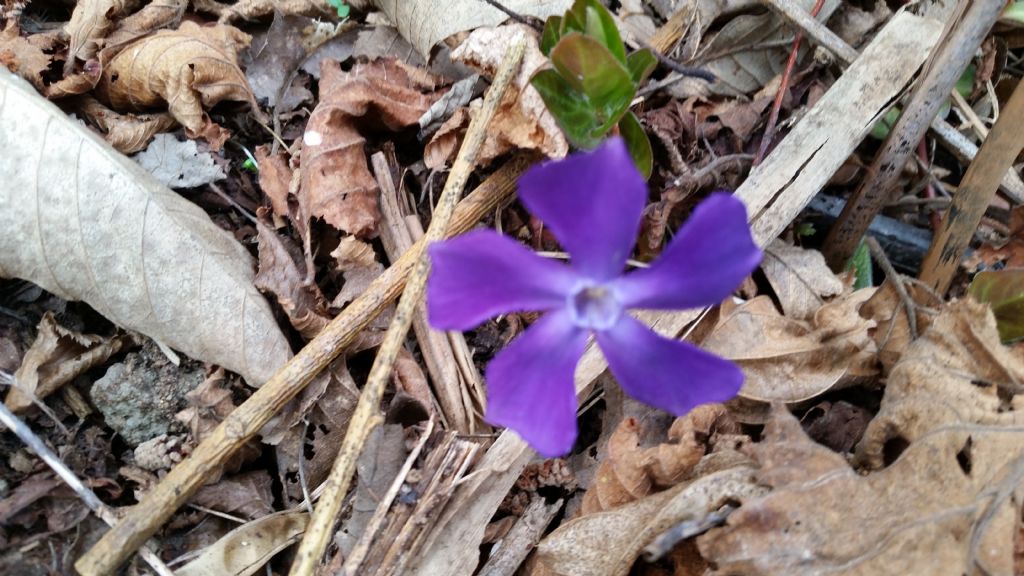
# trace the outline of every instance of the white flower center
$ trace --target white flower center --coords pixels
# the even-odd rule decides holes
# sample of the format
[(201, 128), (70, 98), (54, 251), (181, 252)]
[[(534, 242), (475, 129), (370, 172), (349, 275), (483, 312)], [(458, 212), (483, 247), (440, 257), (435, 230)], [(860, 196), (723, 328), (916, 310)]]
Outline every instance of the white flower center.
[(573, 322), (579, 327), (595, 330), (603, 330), (611, 328), (618, 320), (622, 313), (622, 306), (612, 291), (603, 286), (584, 286), (569, 297), (568, 305)]

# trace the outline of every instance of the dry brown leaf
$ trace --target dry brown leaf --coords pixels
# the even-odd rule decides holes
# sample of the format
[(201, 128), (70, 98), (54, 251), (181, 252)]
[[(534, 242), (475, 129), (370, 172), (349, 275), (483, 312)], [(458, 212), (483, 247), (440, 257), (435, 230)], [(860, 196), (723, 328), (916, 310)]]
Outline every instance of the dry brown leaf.
[(223, 4), (214, 0), (193, 0), (193, 6), (196, 11), (208, 12), (218, 15), (220, 22), (229, 22), (237, 19), (246, 20), (253, 20), (276, 12), (289, 16), (297, 15), (301, 16), (322, 17), (336, 13), (334, 7), (326, 0), (239, 0), (233, 4)]
[(69, 40), (68, 54), (65, 71), (69, 73), (74, 66), (76, 60), (85, 62), (93, 58), (99, 50), (100, 43), (107, 35), (112, 25), (113, 20), (133, 9), (138, 2), (137, 0), (80, 0), (76, 5), (70, 19), (65, 27)]
[[(374, 0), (375, 6), (382, 10), (424, 58), (429, 59), (431, 50), (435, 44), (456, 33), (486, 27), (496, 26), (508, 19), (507, 14), (490, 5), (474, 0), (450, 0), (444, 4), (443, 8), (431, 0)], [(549, 16), (562, 15), (571, 5), (571, 0), (503, 0), (502, 5), (516, 13), (546, 20)]]
[(92, 97), (82, 97), (78, 104), (78, 111), (103, 132), (105, 140), (118, 151), (127, 155), (143, 150), (156, 135), (170, 129), (176, 125), (175, 119), (168, 113), (144, 114), (119, 114), (111, 110)]
[(744, 503), (763, 494), (766, 490), (755, 483), (752, 468), (741, 465), (711, 473), (692, 482), (680, 484), (670, 489), (613, 509), (582, 517), (564, 523), (540, 543), (537, 550), (539, 559), (551, 573), (560, 576), (625, 576), (633, 565), (644, 546), (670, 527), (687, 520), (700, 520), (727, 503)]
[(799, 320), (808, 320), (829, 298), (839, 295), (845, 288), (844, 282), (831, 271), (820, 252), (786, 244), (776, 239), (766, 249), (761, 267), (780, 302), (783, 311), (788, 318)]
[(15, 21), (11, 20), (0, 34), (0, 64), (6, 67), (10, 71), (29, 81), (38, 91), (44, 91), (44, 86), (41, 74), (50, 66), (51, 58), (41, 48), (20, 35), (20, 30)]
[(469, 124), (470, 118), (468, 109), (464, 107), (456, 110), (438, 129), (424, 148), (423, 157), (424, 163), (428, 169), (435, 170), (443, 168), (453, 162), (462, 138)]
[(229, 134), (211, 121), (203, 110), (226, 100), (248, 102), (257, 116), (261, 115), (244, 75), (237, 65), (237, 51), (249, 44), (249, 36), (230, 26), (202, 27), (186, 20), (177, 30), (160, 32), (131, 43), (110, 60), (104, 69), (96, 90), (97, 96), (116, 110), (137, 111), (167, 106), (169, 111), (186, 129), (186, 134), (193, 138), (201, 136), (210, 141), (212, 148), (219, 149)]
[(841, 296), (819, 308), (810, 321), (804, 322), (781, 316), (768, 296), (759, 296), (738, 306), (729, 300), (722, 305), (718, 323), (701, 345), (709, 351), (734, 361), (744, 370), (745, 381), (739, 397), (753, 401), (795, 403), (816, 397), (831, 389), (852, 384), (875, 374), (876, 350), (871, 336), (874, 322), (861, 317), (856, 311), (874, 290), (864, 289)]
[(0, 96), (6, 104), (0, 111), (0, 176), (6, 185), (0, 188), (0, 269), (9, 275), (28, 280), (67, 300), (83, 300), (115, 324), (144, 334), (195, 359), (218, 364), (243, 375), (251, 385), (262, 385), (292, 354), (263, 296), (252, 286), (252, 258), (236, 240), (214, 224), (201, 209), (155, 181), (153, 177), (33, 91), (26, 82), (0, 70)]
[[(226, 380), (224, 370), (219, 368), (197, 387), (186, 395), (189, 406), (175, 415), (175, 419), (187, 426), (191, 434), (191, 445), (185, 449), (190, 452), (191, 448), (203, 441), (227, 416), (235, 407), (230, 388), (224, 385)], [(235, 472), (247, 461), (259, 455), (260, 451), (250, 441), (234, 454), (230, 458), (223, 466), (207, 478), (207, 482), (216, 482), (224, 471)]]
[(131, 41), (161, 29), (177, 27), (188, 5), (188, 0), (151, 0), (139, 10), (118, 21), (114, 29), (105, 40), (105, 51), (109, 49), (119, 49)]
[(221, 576), (249, 576), (258, 572), (276, 554), (299, 540), (304, 532), (308, 517), (306, 512), (285, 511), (272, 514), (242, 525), (228, 533), (211, 546), (204, 549), (199, 557), (180, 568), (174, 569), (177, 576), (206, 576), (214, 574)]
[(1024, 421), (1021, 410), (1024, 406), (1024, 358), (1001, 344), (991, 309), (970, 299), (949, 304), (922, 337), (913, 343), (890, 373), (879, 413), (869, 425), (863, 441), (857, 448), (858, 459), (865, 466), (876, 468), (884, 464), (887, 446), (912, 445), (940, 426), (962, 423), (990, 426), (1020, 426)]
[[(451, 55), (453, 60), (462, 62), (484, 73), (493, 77), (508, 51), (517, 41), (526, 40), (526, 51), (523, 61), (488, 129), (488, 137), (477, 161), (485, 164), (496, 157), (514, 148), (537, 150), (552, 158), (563, 158), (568, 151), (568, 144), (563, 134), (538, 93), (529, 82), (534, 72), (547, 64), (547, 60), (540, 51), (535, 34), (527, 27), (517, 24), (495, 28), (482, 28), (474, 31)], [(479, 104), (469, 111), (475, 114)]]
[(774, 410), (763, 441), (750, 447), (760, 466), (757, 481), (774, 489), (767, 496), (745, 503), (728, 518), (726, 527), (714, 529), (697, 539), (701, 554), (717, 568), (712, 574), (777, 575), (804, 574), (859, 574), (877, 576), (915, 574), (1011, 574), (1015, 533), (1020, 513), (1020, 495), (1014, 496), (1024, 459), (1024, 440), (1019, 429), (949, 422), (933, 427), (928, 435), (915, 442), (889, 468), (864, 476), (851, 469), (844, 457), (808, 439), (797, 422), (786, 410)]
[[(884, 373), (888, 373), (906, 351), (912, 342), (907, 311), (899, 295), (888, 279), (862, 306), (859, 312), (861, 316), (875, 321), (877, 326), (874, 332), (874, 337), (878, 351), (878, 358)], [(933, 312), (942, 308), (944, 304), (935, 294), (917, 284), (905, 284), (908, 296), (914, 300), (916, 309), (915, 314), (917, 331), (920, 335), (931, 325)]]
[(259, 469), (225, 478), (215, 483), (202, 486), (191, 499), (190, 503), (194, 504), (250, 520), (265, 516), (273, 512), (273, 504), (272, 479), (265, 469)]
[(380, 215), (377, 199), (377, 184), (368, 168), (364, 148), (365, 139), (356, 127), (357, 118), (362, 126), (398, 131), (417, 125), (418, 119), (429, 107), (435, 97), (418, 89), (418, 80), (394, 59), (383, 59), (364, 64), (358, 64), (349, 72), (342, 71), (336, 62), (325, 60), (321, 67), (320, 100), (310, 117), (303, 137), (301, 185), (298, 200), (305, 216), (322, 218), (337, 229), (362, 237), (374, 236)]
[(580, 515), (592, 514), (643, 498), (652, 492), (665, 489), (682, 481), (693, 469), (713, 444), (717, 433), (737, 433), (739, 428), (722, 405), (712, 404), (698, 407), (685, 416), (675, 420), (668, 432), (667, 441), (649, 448), (640, 448), (641, 424), (634, 418), (624, 419), (609, 438), (606, 458), (599, 465), (594, 482), (584, 496)]
[(274, 214), (283, 218), (288, 218), (291, 214), (288, 201), (289, 189), (293, 174), (287, 158), (283, 152), (271, 155), (269, 147), (265, 145), (256, 147), (255, 156), (259, 169), (259, 178), (260, 186), (269, 199)]
[(67, 329), (57, 324), (51, 312), (46, 312), (40, 322), (36, 339), (25, 354), (21, 365), (15, 374), (17, 386), (10, 389), (4, 403), (13, 411), (23, 410), (33, 405), (32, 398), (43, 399), (63, 385), (92, 368), (101, 365), (113, 355), (136, 344), (135, 339), (129, 335), (119, 335), (109, 339), (96, 335), (84, 335)]
[(312, 339), (325, 327), (330, 320), (326, 313), (324, 298), (312, 275), (299, 268), (299, 264), (304, 262), (300, 248), (296, 247), (289, 251), (287, 239), (282, 237), (261, 222), (257, 221), (257, 227), (259, 246), (259, 271), (254, 281), (256, 287), (263, 291), (273, 293), (292, 324), (305, 339)]

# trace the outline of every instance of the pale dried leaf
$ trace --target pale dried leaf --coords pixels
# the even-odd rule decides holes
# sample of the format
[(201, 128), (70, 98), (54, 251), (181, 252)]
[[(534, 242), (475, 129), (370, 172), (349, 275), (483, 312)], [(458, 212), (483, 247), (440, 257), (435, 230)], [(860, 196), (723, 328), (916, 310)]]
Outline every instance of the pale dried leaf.
[(670, 489), (613, 509), (575, 519), (563, 524), (539, 544), (537, 552), (540, 560), (557, 576), (626, 576), (645, 545), (670, 527), (685, 520), (700, 519), (728, 502), (743, 503), (759, 496), (766, 491), (754, 482), (752, 468), (739, 466), (704, 476), (691, 483), (684, 483)]
[(141, 167), (112, 149), (9, 73), (0, 72), (0, 146), (4, 150), (0, 170), (5, 186), (0, 189), (0, 269), (13, 276), (29, 280), (67, 300), (83, 300), (114, 323), (146, 335), (195, 359), (218, 364), (243, 375), (251, 385), (262, 385), (291, 355), (290, 348), (265, 301), (252, 285), (252, 258), (232, 237), (216, 226), (202, 210), (153, 180)]
[(526, 52), (520, 67), (488, 128), (488, 135), (478, 161), (483, 164), (514, 148), (537, 150), (551, 158), (562, 158), (568, 153), (568, 144), (563, 134), (538, 93), (529, 82), (534, 72), (548, 64), (540, 49), (532, 29), (518, 24), (493, 28), (482, 28), (474, 31), (451, 55), (453, 60), (464, 63), (486, 74), (493, 76), (514, 44), (522, 40), (526, 42)]
[(763, 441), (750, 447), (759, 465), (758, 482), (774, 489), (764, 497), (746, 502), (730, 516), (725, 527), (714, 529), (697, 539), (701, 554), (717, 568), (711, 574), (779, 575), (798, 574), (894, 575), (915, 574), (1012, 574), (1014, 536), (1020, 515), (1019, 495), (1014, 497), (1024, 459), (1024, 440), (1019, 429), (946, 422), (932, 426), (928, 435), (911, 444), (898, 460), (884, 470), (865, 475), (857, 474), (842, 456), (808, 439), (795, 419), (782, 408), (774, 411)]
[(43, 399), (73, 378), (102, 363), (118, 352), (134, 343), (133, 338), (122, 335), (107, 339), (97, 335), (83, 334), (69, 330), (57, 324), (51, 312), (46, 312), (40, 322), (36, 339), (24, 356), (21, 365), (15, 374), (16, 386), (9, 389), (5, 402), (12, 411), (20, 411), (32, 406), (32, 398)]
[(97, 52), (99, 48), (99, 42), (105, 38), (111, 27), (113, 20), (131, 10), (137, 4), (137, 0), (80, 0), (76, 5), (69, 21), (65, 27), (69, 40), (68, 57), (67, 61), (69, 69), (73, 65), (75, 60), (86, 61), (92, 58)]
[(424, 163), (427, 168), (433, 170), (441, 169), (454, 161), (460, 141), (469, 125), (470, 119), (468, 108), (460, 108), (441, 125), (424, 148), (423, 157)]
[(170, 134), (157, 135), (146, 149), (132, 158), (148, 171), (160, 182), (171, 188), (189, 188), (202, 186), (227, 177), (210, 152), (200, 152), (194, 140), (181, 141)]
[[(409, 40), (423, 57), (429, 59), (431, 50), (434, 45), (455, 33), (498, 25), (508, 19), (507, 15), (494, 7), (476, 0), (452, 0), (441, 6), (430, 0), (375, 0), (374, 4), (387, 15), (405, 38)], [(544, 20), (550, 16), (563, 14), (571, 5), (571, 0), (506, 0), (501, 3), (507, 8), (521, 15), (532, 16)]]
[(320, 100), (310, 117), (303, 137), (302, 158), (302, 180), (298, 198), (302, 213), (311, 217), (321, 217), (337, 229), (362, 237), (374, 236), (380, 214), (377, 202), (378, 187), (367, 166), (364, 147), (365, 139), (356, 128), (356, 120), (361, 118), (361, 124), (396, 132), (414, 125), (435, 99), (434, 95), (424, 94), (416, 87), (419, 81), (404, 67), (393, 60), (378, 60), (367, 64), (358, 64), (349, 72), (342, 71), (336, 62), (328, 61), (323, 62), (320, 84)]
[(117, 150), (125, 154), (132, 154), (145, 148), (155, 135), (168, 130), (176, 125), (176, 121), (169, 113), (147, 114), (119, 114), (102, 105), (99, 101), (89, 96), (80, 98), (78, 111), (101, 130), (104, 134), (104, 139)]
[(856, 310), (873, 293), (873, 289), (864, 289), (835, 299), (818, 310), (810, 322), (804, 322), (781, 316), (768, 296), (761, 296), (739, 305), (728, 301), (722, 305), (719, 322), (702, 344), (705, 349), (735, 362), (744, 370), (745, 382), (739, 396), (747, 400), (794, 403), (814, 398), (835, 387), (849, 385), (875, 373), (876, 349), (870, 333), (875, 323), (860, 316)]
[(111, 49), (118, 49), (129, 42), (161, 29), (177, 27), (181, 20), (188, 5), (188, 0), (151, 0), (139, 10), (120, 20), (105, 41), (105, 45)]
[(480, 78), (479, 74), (473, 74), (455, 83), (444, 96), (437, 100), (419, 120), (421, 138), (434, 132), (454, 114), (470, 101), (477, 91), (476, 88)]
[(210, 12), (218, 15), (221, 22), (226, 22), (238, 19), (245, 20), (254, 20), (275, 13), (316, 17), (322, 17), (337, 15), (334, 7), (326, 0), (239, 0), (233, 4), (222, 4), (214, 0), (193, 0), (193, 7), (198, 11)]
[(786, 244), (779, 240), (775, 240), (766, 248), (761, 267), (780, 302), (783, 311), (787, 317), (799, 320), (809, 319), (829, 298), (839, 295), (844, 289), (844, 282), (831, 271), (820, 252)]
[(308, 517), (306, 512), (285, 511), (269, 515), (245, 524), (231, 531), (211, 546), (203, 550), (199, 557), (174, 572), (179, 576), (206, 576), (214, 574), (221, 576), (249, 576), (258, 572), (276, 554), (299, 540), (304, 532)]
[(96, 90), (98, 96), (116, 110), (137, 111), (165, 106), (191, 137), (202, 135), (208, 139), (217, 134), (210, 143), (217, 150), (224, 141), (216, 142), (221, 135), (210, 131), (214, 125), (203, 110), (226, 100), (250, 103), (254, 114), (261, 115), (244, 76), (237, 64), (236, 52), (249, 44), (249, 36), (230, 26), (201, 27), (187, 20), (176, 30), (159, 32), (128, 45), (105, 66)]

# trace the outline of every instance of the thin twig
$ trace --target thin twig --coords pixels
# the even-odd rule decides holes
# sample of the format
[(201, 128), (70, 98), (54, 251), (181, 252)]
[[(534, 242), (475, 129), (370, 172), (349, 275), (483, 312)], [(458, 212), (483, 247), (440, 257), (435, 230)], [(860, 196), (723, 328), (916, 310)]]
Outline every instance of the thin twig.
[[(791, 50), (777, 91), (774, 100), (760, 145), (753, 163), (754, 167), (761, 163), (767, 152), (768, 147), (773, 140), (784, 97), (788, 89), (799, 52), (803, 37), (803, 31), (798, 29), (794, 38)], [(810, 13), (812, 19), (817, 17), (824, 5), (824, 0), (817, 0)]]
[(512, 10), (496, 0), (481, 0), (485, 3), (499, 10), (515, 21), (528, 26), (539, 32), (543, 30), (543, 28), (534, 22)]
[(314, 511), (296, 555), (296, 560), (290, 572), (290, 576), (311, 576), (318, 565), (331, 535), (338, 510), (351, 482), (356, 462), (369, 434), (382, 420), (379, 411), (379, 405), (399, 350), (406, 338), (416, 307), (420, 302), (431, 265), (424, 248), (444, 237), (464, 185), (475, 166), (476, 158), (486, 137), (486, 130), (525, 52), (525, 42), (518, 42), (507, 54), (488, 92), (480, 114), (473, 119), (440, 198), (424, 240), (415, 254), (416, 266), (410, 275), (398, 304), (391, 324), (380, 347), (347, 429), (343, 443), (329, 477), (325, 483), (325, 490)]
[(903, 276), (896, 272), (884, 251), (876, 239), (868, 234), (864, 240), (872, 256), (882, 269), (888, 281), (893, 285), (899, 296), (907, 316), (909, 329), (912, 340), (916, 340), (918, 336), (916, 317), (917, 307), (915, 302), (905, 289)]
[[(8, 409), (4, 403), (0, 402), (0, 423), (13, 432), (63, 480), (79, 497), (87, 507), (108, 525), (113, 526), (117, 521), (117, 517), (113, 510), (103, 503), (93, 491), (81, 481), (45, 443), (23, 422)], [(145, 546), (139, 551), (142, 557), (159, 576), (174, 576), (173, 572), (166, 566), (154, 552)]]

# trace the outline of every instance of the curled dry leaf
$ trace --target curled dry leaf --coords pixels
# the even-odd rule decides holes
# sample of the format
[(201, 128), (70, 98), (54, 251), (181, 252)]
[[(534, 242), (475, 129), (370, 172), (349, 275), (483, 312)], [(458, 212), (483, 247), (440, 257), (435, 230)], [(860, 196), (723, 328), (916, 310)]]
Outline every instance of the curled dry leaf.
[(179, 576), (206, 576), (212, 574), (227, 576), (249, 576), (258, 572), (276, 554), (299, 540), (304, 532), (309, 516), (306, 512), (284, 511), (265, 516), (242, 525), (228, 533), (212, 545), (204, 549), (198, 558), (174, 571)]
[(773, 490), (764, 497), (745, 503), (729, 517), (726, 526), (712, 530), (697, 540), (701, 554), (717, 568), (712, 574), (778, 575), (801, 574), (857, 574), (868, 575), (1012, 573), (1013, 544), (1020, 513), (1020, 501), (1012, 496), (1019, 480), (1024, 453), (1024, 439), (1019, 428), (946, 422), (933, 426), (928, 434), (913, 444), (889, 468), (863, 476), (852, 469), (843, 456), (808, 439), (797, 422), (786, 410), (774, 410), (762, 442), (751, 445), (751, 453), (760, 465), (756, 479)]
[(831, 271), (820, 252), (786, 244), (778, 240), (774, 240), (765, 251), (765, 256), (761, 266), (781, 304), (781, 308), (787, 317), (798, 320), (808, 320), (829, 298), (839, 295), (845, 289), (844, 282)]
[[(498, 25), (508, 19), (507, 14), (490, 5), (474, 0), (450, 0), (442, 7), (431, 0), (374, 0), (373, 4), (385, 13), (390, 21), (394, 23), (404, 37), (410, 41), (424, 58), (428, 59), (434, 45), (452, 35), (460, 32)], [(560, 15), (570, 8), (571, 0), (503, 0), (502, 5), (516, 13), (545, 20), (550, 16)]]
[(38, 90), (42, 91), (44, 87), (41, 74), (49, 67), (52, 58), (46, 54), (41, 47), (22, 37), (18, 26), (15, 20), (11, 20), (0, 34), (0, 64), (6, 67), (10, 71), (29, 81)]
[(177, 30), (160, 32), (131, 43), (110, 60), (104, 68), (96, 90), (97, 96), (116, 110), (138, 111), (166, 106), (177, 121), (184, 126), (189, 137), (204, 137), (214, 149), (219, 149), (228, 136), (227, 132), (212, 122), (203, 110), (226, 100), (248, 102), (257, 116), (261, 114), (242, 72), (237, 65), (237, 51), (249, 44), (249, 36), (230, 26), (202, 27), (186, 20)]
[(136, 39), (160, 29), (177, 27), (188, 5), (188, 0), (153, 0), (148, 2), (140, 9), (120, 20), (104, 42), (105, 50), (118, 50), (128, 43)]
[(69, 21), (65, 27), (69, 40), (68, 55), (66, 65), (66, 72), (70, 72), (76, 60), (84, 62), (94, 57), (99, 49), (100, 43), (106, 36), (112, 26), (113, 20), (134, 8), (138, 0), (82, 0), (77, 3)]
[(718, 323), (703, 342), (703, 347), (740, 365), (745, 375), (745, 382), (739, 396), (748, 401), (794, 403), (814, 398), (832, 389), (849, 385), (876, 374), (876, 351), (872, 333), (875, 323), (860, 316), (857, 309), (875, 290), (865, 289), (843, 295), (820, 307), (809, 322), (782, 317), (768, 296), (760, 296), (739, 305), (729, 301), (722, 304)]
[(120, 114), (111, 110), (92, 97), (86, 96), (78, 101), (78, 111), (101, 130), (104, 134), (104, 138), (110, 145), (123, 154), (131, 154), (144, 149), (156, 134), (167, 131), (176, 125), (175, 119), (168, 113), (144, 114)]
[(644, 546), (670, 527), (687, 520), (700, 520), (727, 503), (744, 503), (762, 495), (766, 490), (755, 483), (752, 468), (741, 465), (711, 473), (690, 483), (682, 483), (670, 489), (613, 509), (577, 518), (563, 524), (539, 544), (537, 553), (540, 560), (550, 572), (559, 576), (624, 576), (628, 574)]
[(260, 186), (270, 202), (273, 213), (278, 217), (287, 218), (291, 216), (288, 199), (293, 172), (284, 153), (271, 154), (268, 146), (262, 145), (255, 149), (255, 157), (259, 167), (259, 178)]
[(301, 251), (297, 246), (292, 251), (287, 247), (288, 240), (282, 237), (261, 222), (257, 221), (257, 227), (259, 247), (259, 271), (255, 279), (256, 287), (266, 292), (273, 293), (292, 324), (305, 339), (313, 339), (331, 319), (326, 314), (324, 297), (308, 270), (300, 270), (299, 263), (304, 262)]
[(871, 422), (856, 452), (862, 465), (875, 469), (884, 465), (886, 448), (892, 441), (898, 445), (913, 444), (938, 427), (960, 423), (993, 426), (1021, 426), (1021, 410), (1024, 406), (1024, 359), (1001, 343), (994, 318), (989, 308), (972, 300), (963, 300), (948, 305), (921, 338), (913, 343), (890, 373), (879, 413)]
[[(891, 283), (887, 279), (860, 308), (860, 315), (877, 323), (874, 335), (880, 364), (884, 373), (888, 373), (899, 360), (913, 341), (913, 336), (910, 330), (908, 313), (903, 301)], [(935, 311), (941, 309), (944, 304), (939, 297), (919, 284), (905, 283), (906, 291), (915, 304), (915, 314), (917, 333), (922, 334), (931, 324)]]
[(57, 324), (51, 312), (46, 312), (39, 324), (37, 337), (25, 355), (21, 365), (15, 374), (17, 387), (11, 387), (4, 402), (12, 411), (20, 411), (32, 406), (32, 398), (43, 399), (74, 378), (103, 363), (115, 354), (136, 344), (135, 339), (128, 335), (120, 335), (109, 339), (96, 335), (84, 335), (67, 329)]
[(343, 275), (344, 283), (341, 290), (330, 304), (332, 308), (340, 309), (364, 292), (367, 287), (383, 272), (384, 268), (382, 264), (377, 261), (376, 255), (369, 244), (361, 241), (352, 236), (347, 236), (341, 240), (338, 247), (331, 253)]
[(581, 515), (591, 514), (637, 500), (651, 493), (677, 484), (689, 474), (713, 444), (716, 433), (735, 433), (740, 430), (721, 404), (701, 405), (685, 416), (675, 420), (668, 432), (668, 441), (649, 448), (640, 448), (640, 423), (634, 418), (625, 418), (609, 438), (607, 457), (599, 465), (594, 482), (583, 498)]
[(523, 62), (511, 84), (488, 129), (488, 137), (480, 153), (480, 161), (485, 163), (504, 153), (516, 148), (540, 151), (548, 157), (561, 158), (568, 152), (568, 144), (563, 134), (538, 93), (529, 82), (534, 72), (547, 64), (547, 58), (540, 52), (536, 37), (529, 28), (517, 24), (495, 28), (483, 28), (476, 30), (452, 53), (451, 57), (493, 77), (505, 56), (516, 42), (526, 41), (526, 50)]
[(115, 324), (144, 334), (195, 359), (218, 364), (243, 375), (251, 385), (262, 385), (292, 354), (264, 299), (252, 285), (252, 259), (241, 245), (213, 223), (202, 210), (160, 184), (135, 163), (121, 155), (9, 73), (0, 70), (0, 97), (5, 105), (0, 111), (0, 175), (6, 185), (0, 188), (0, 270), (11, 276), (26, 279), (67, 300), (83, 300)]
[(432, 94), (424, 94), (419, 78), (392, 58), (357, 65), (349, 72), (342, 71), (336, 62), (325, 60), (321, 66), (320, 100), (309, 119), (303, 139), (301, 185), (297, 199), (306, 217), (321, 217), (337, 229), (362, 237), (373, 236), (380, 216), (376, 182), (368, 168), (364, 149), (365, 139), (357, 128), (357, 119), (360, 126), (398, 131), (414, 126), (436, 97)]

